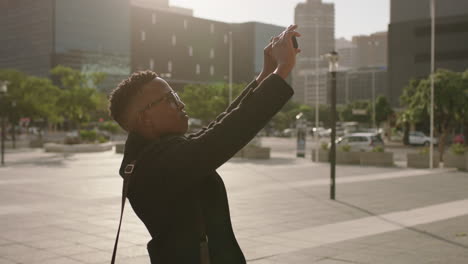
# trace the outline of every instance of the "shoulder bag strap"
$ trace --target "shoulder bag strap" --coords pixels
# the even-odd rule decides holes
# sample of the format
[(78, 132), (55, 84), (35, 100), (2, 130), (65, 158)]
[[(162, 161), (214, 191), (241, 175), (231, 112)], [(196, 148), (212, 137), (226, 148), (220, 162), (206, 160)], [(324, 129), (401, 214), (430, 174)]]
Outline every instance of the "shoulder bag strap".
[(113, 252), (111, 263), (112, 264), (116, 263), (115, 262), (116, 254), (118, 243), (119, 237), (122, 221), (123, 215), (126, 199), (128, 192), (128, 188), (129, 182), (136, 164), (136, 160), (135, 160), (130, 163), (126, 165), (124, 172), (124, 177), (122, 193), (121, 210), (119, 224), (115, 242)]

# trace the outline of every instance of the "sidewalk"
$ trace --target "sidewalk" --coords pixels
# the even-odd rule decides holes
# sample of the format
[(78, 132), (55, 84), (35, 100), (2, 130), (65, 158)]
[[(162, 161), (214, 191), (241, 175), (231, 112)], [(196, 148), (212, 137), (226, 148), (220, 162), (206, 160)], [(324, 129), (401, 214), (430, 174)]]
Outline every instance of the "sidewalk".
[[(296, 159), (293, 153), (273, 152), (271, 160), (259, 161), (233, 159), (218, 170), (225, 182), (229, 198), (233, 226), (239, 242), (249, 263), (256, 264), (285, 263), (289, 264), (380, 263), (468, 263), (468, 173), (445, 169), (431, 171), (396, 168), (383, 168), (348, 166), (337, 166), (337, 201), (329, 200), (329, 164), (315, 164), (306, 159)], [(8, 159), (15, 161), (0, 169), (0, 263), (61, 263), (110, 263), (120, 207), (121, 180), (117, 172), (122, 156), (111, 152), (70, 155), (66, 156), (33, 151), (10, 153)], [(126, 210), (119, 246), (118, 263), (150, 263), (145, 247), (150, 236), (129, 206)]]

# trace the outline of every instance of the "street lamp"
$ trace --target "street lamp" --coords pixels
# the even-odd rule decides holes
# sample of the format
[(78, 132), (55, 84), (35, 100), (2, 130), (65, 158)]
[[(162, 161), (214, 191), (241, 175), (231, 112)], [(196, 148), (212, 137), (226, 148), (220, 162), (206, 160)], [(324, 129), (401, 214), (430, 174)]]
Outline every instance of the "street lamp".
[(229, 104), (233, 103), (232, 102), (232, 96), (233, 76), (233, 35), (231, 30), (229, 33)]
[(316, 88), (315, 95), (315, 126), (316, 130), (314, 134), (314, 140), (316, 145), (315, 152), (316, 162), (319, 162), (319, 157), (318, 138), (319, 116), (319, 86), (320, 82), (319, 77), (320, 79), (319, 68), (319, 63), (320, 57), (319, 52), (319, 36), (320, 38), (319, 31), (319, 21), (317, 16), (315, 19), (315, 84)]
[[(376, 117), (375, 100), (375, 88), (376, 84), (375, 75), (376, 71), (374, 69), (372, 72), (372, 116), (373, 128), (377, 129), (376, 124)], [(375, 47), (379, 46), (379, 42), (374, 40), (368, 42), (369, 45), (374, 47), (373, 50), (374, 50), (373, 55), (374, 53), (374, 60), (375, 58)]]
[(339, 57), (337, 51), (333, 51), (325, 55), (329, 61), (329, 69), (331, 77), (331, 130), (332, 128), (331, 135), (330, 162), (331, 170), (331, 175), (330, 198), (335, 201), (335, 189), (336, 191), (335, 182), (336, 156), (336, 141), (335, 143), (336, 135), (336, 91), (337, 81), (336, 77), (337, 73)]
[[(3, 113), (2, 112), (1, 121), (1, 164), (3, 167), (4, 163), (4, 154), (6, 130), (5, 127), (5, 116), (7, 116)], [(7, 81), (1, 81), (0, 84), (0, 98), (3, 102), (3, 100), (6, 95), (8, 90), (8, 86), (9, 82)], [(6, 104), (2, 102), (2, 105), (6, 105)]]
[(433, 170), (433, 148), (434, 126), (434, 84), (435, 62), (435, 15), (436, 13), (435, 0), (431, 0), (431, 10), (430, 8), (431, 16), (431, 76), (431, 95), (430, 118), (430, 149), (429, 168)]
[(16, 102), (14, 99), (11, 103), (12, 108), (10, 113), (12, 118), (10, 119), (12, 123), (12, 137), (13, 149), (16, 149), (16, 131), (15, 127), (16, 123), (16, 117), (14, 116), (15, 114)]

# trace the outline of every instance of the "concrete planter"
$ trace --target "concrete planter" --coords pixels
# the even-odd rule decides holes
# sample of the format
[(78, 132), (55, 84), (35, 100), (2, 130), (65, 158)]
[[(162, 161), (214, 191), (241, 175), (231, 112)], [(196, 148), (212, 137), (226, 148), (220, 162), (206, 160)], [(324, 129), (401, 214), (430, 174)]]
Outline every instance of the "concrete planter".
[[(408, 153), (407, 156), (407, 167), (412, 168), (429, 168), (429, 154), (412, 153)], [(440, 158), (438, 153), (434, 153), (433, 164), (434, 169), (439, 167)]]
[[(322, 162), (329, 162), (329, 150), (319, 149), (319, 154), (318, 156), (319, 160), (317, 161)], [(316, 154), (316, 150), (314, 149), (312, 149), (311, 154), (311, 159), (314, 163), (316, 160), (315, 156)]]
[(242, 156), (243, 158), (252, 159), (270, 159), (270, 148), (264, 147), (252, 146), (248, 146), (244, 148), (243, 147)]
[(339, 164), (360, 164), (360, 157), (362, 152), (351, 152), (353, 151), (347, 152), (341, 151), (337, 151), (336, 154), (336, 163)]
[(112, 149), (113, 145), (112, 143), (94, 144), (84, 144), (70, 145), (51, 143), (47, 143), (45, 144), (44, 145), (44, 150), (47, 152), (73, 153), (81, 153), (100, 152), (107, 151)]
[(447, 168), (456, 168), (461, 170), (465, 170), (467, 168), (466, 165), (467, 165), (466, 162), (465, 154), (455, 154), (450, 151), (446, 153), (444, 157), (444, 167)]
[(34, 139), (29, 142), (29, 147), (32, 148), (42, 148), (44, 145), (44, 141), (41, 139)]
[(360, 164), (364, 166), (378, 166), (389, 167), (394, 166), (394, 162), (393, 160), (394, 154), (391, 152), (361, 152), (360, 157)]
[(467, 170), (468, 172), (468, 152), (466, 152), (465, 155), (465, 170)]

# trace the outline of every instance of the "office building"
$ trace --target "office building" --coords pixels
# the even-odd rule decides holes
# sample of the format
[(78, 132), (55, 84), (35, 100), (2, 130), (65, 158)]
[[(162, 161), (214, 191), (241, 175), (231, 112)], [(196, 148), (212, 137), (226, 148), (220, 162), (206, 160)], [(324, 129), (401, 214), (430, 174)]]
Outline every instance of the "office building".
[[(404, 88), (411, 79), (427, 78), (430, 74), (431, 48), (431, 33), (430, 0), (391, 0), (391, 10), (388, 45), (389, 87), (391, 101), (394, 106), (400, 106), (399, 98)], [(435, 64), (436, 68), (448, 69), (454, 71), (465, 71), (468, 67), (468, 1), (452, 0), (436, 1), (436, 39)]]
[(130, 28), (128, 23), (129, 17), (129, 11), (128, 0), (83, 0), (79, 1), (71, 0), (62, 0), (58, 1), (48, 0), (37, 1), (33, 0), (18, 0), (14, 1), (0, 0), (0, 59), (0, 67), (16, 69), (32, 75), (48, 77), (51, 69), (57, 65), (65, 65), (84, 72), (91, 72), (98, 71), (106, 73), (108, 77), (101, 87), (107, 90), (114, 86), (117, 81), (130, 73), (130, 43), (129, 38)]
[(326, 103), (327, 99), (326, 73), (328, 68), (328, 61), (321, 56), (335, 50), (335, 15), (334, 4), (328, 3), (324, 3), (320, 0), (308, 0), (304, 3), (299, 3), (295, 9), (295, 24), (301, 25), (301, 33), (300, 44), (302, 52), (298, 55), (295, 69), (293, 72), (293, 86), (295, 90), (295, 94), (292, 100), (309, 105), (315, 105), (317, 86), (319, 91), (318, 100), (320, 104)]
[(356, 68), (371, 67), (380, 67), (387, 66), (387, 32), (380, 32), (369, 35), (353, 36), (352, 41), (356, 47)]

